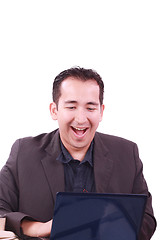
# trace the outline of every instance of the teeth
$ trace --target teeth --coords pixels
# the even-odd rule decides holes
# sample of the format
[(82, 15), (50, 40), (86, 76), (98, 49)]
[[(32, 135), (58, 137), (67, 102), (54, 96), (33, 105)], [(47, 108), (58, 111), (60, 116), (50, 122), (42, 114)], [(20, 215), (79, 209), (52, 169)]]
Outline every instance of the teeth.
[(87, 128), (80, 128), (74, 127), (76, 130), (81, 131), (85, 130)]

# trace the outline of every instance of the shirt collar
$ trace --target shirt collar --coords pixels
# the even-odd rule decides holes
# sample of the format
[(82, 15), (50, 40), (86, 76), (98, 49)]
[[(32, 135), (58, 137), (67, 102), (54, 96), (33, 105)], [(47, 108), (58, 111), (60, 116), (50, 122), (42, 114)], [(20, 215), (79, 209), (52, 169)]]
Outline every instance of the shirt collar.
[[(63, 144), (61, 140), (60, 139), (61, 152), (59, 156), (58, 156), (56, 160), (57, 160), (63, 163), (68, 163), (72, 160), (75, 160), (70, 154)], [(93, 141), (92, 141), (88, 150), (84, 158), (80, 164), (82, 164), (86, 162), (88, 162), (93, 168), (93, 160), (92, 156), (93, 150), (93, 145), (94, 145)]]

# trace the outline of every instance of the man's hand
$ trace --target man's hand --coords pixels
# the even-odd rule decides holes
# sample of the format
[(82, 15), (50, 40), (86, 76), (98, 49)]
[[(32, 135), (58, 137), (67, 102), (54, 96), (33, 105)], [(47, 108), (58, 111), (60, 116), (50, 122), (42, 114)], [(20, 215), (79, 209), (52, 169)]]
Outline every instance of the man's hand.
[(24, 219), (23, 221), (22, 219), (21, 227), (23, 231), (23, 235), (24, 234), (31, 237), (49, 237), (51, 232), (52, 220), (49, 221), (44, 223), (41, 222), (31, 221)]

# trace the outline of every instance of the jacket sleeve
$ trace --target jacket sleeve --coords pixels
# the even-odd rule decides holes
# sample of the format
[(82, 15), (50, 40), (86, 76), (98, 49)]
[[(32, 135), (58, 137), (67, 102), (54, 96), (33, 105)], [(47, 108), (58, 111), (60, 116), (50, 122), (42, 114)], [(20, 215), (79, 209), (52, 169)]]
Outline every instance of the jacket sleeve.
[(17, 140), (14, 144), (11, 150), (11, 152), (8, 160), (5, 165), (2, 169), (0, 173), (0, 216), (5, 217), (6, 217), (6, 230), (8, 230), (12, 231), (18, 235), (19, 236), (21, 235), (21, 231), (20, 226), (22, 219), (26, 217), (31, 217), (21, 212), (19, 212), (19, 186), (18, 188), (19, 183), (17, 167), (18, 152), (19, 146), (19, 140)]
[(133, 193), (145, 194), (148, 196), (147, 201), (146, 207), (144, 215), (140, 232), (139, 236), (139, 240), (150, 240), (156, 228), (156, 219), (155, 219), (152, 207), (152, 197), (150, 193), (149, 194), (147, 184), (146, 182), (143, 175), (143, 166), (141, 160), (139, 159), (139, 155), (137, 146), (135, 143), (134, 153), (136, 164), (136, 172), (133, 189)]

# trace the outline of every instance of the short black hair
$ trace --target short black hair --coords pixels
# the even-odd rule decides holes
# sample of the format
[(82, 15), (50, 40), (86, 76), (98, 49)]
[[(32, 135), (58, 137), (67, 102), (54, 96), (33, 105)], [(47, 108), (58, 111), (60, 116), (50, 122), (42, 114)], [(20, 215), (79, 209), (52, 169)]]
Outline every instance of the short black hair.
[(100, 105), (104, 104), (103, 103), (104, 88), (104, 84), (102, 79), (101, 77), (95, 70), (82, 68), (78, 67), (74, 67), (63, 71), (55, 77), (53, 84), (53, 88), (52, 92), (53, 102), (55, 102), (58, 107), (58, 102), (61, 95), (60, 87), (62, 82), (69, 77), (73, 77), (83, 81), (91, 80), (95, 80), (99, 86), (99, 95)]

